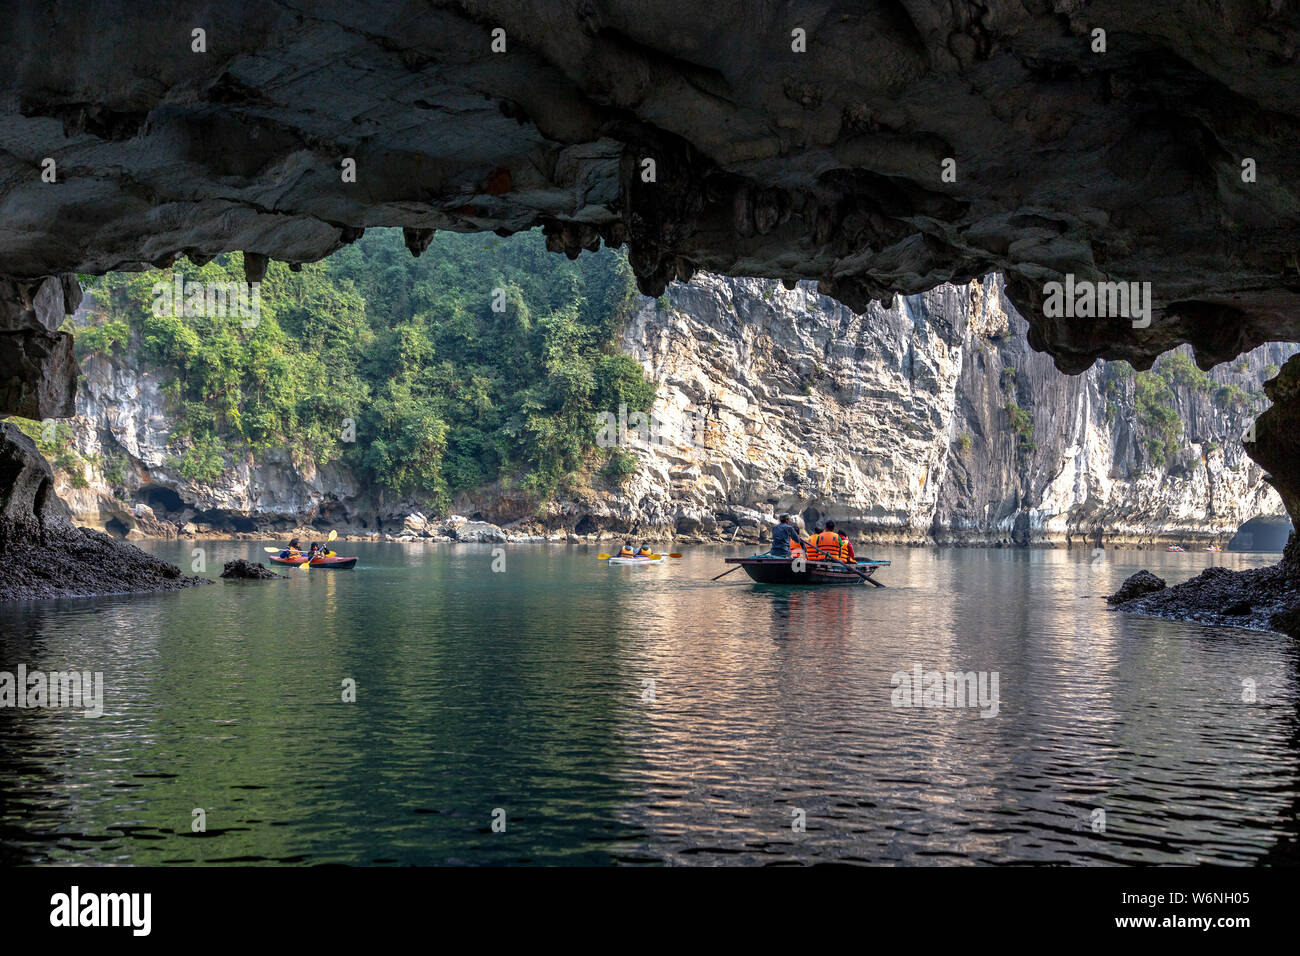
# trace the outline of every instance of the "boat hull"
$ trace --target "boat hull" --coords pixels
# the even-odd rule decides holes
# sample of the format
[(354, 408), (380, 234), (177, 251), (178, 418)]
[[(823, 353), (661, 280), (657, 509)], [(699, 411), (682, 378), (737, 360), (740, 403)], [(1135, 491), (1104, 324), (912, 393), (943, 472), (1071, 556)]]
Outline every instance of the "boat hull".
[[(310, 566), (314, 569), (320, 568), (325, 569), (350, 569), (357, 563), (358, 557), (345, 557), (337, 556), (329, 558), (319, 558), (312, 561)], [(277, 556), (270, 556), (270, 561), (277, 564), (296, 566), (302, 565), (306, 559), (302, 557), (294, 558), (281, 558)]]
[(646, 565), (662, 563), (665, 560), (663, 556), (653, 558), (625, 557), (611, 557), (607, 562), (612, 565)]
[[(724, 559), (726, 564), (740, 564), (755, 583), (792, 586), (855, 584), (865, 583), (860, 575), (840, 564), (822, 561), (805, 562), (801, 568), (796, 568), (792, 559), (777, 557), (756, 556)], [(857, 570), (867, 577), (871, 577), (879, 567), (888, 566), (889, 561), (863, 561), (856, 565)]]

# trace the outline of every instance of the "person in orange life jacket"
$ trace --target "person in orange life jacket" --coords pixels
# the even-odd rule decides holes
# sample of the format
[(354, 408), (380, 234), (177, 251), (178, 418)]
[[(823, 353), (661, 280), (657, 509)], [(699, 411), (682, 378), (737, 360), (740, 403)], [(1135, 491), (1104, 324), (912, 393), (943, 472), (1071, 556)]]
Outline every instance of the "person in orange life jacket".
[(635, 554), (630, 542), (625, 542), (620, 551), (618, 557), (633, 557)]
[(647, 557), (653, 554), (647, 542), (643, 544), (637, 552), (637, 556), (642, 557)]
[(300, 549), (300, 540), (294, 537), (289, 543), (288, 547), (280, 552), (279, 557), (284, 559), (299, 557), (302, 553)]
[(825, 524), (825, 530), (812, 536), (808, 552), (809, 559), (814, 560), (830, 558), (845, 562), (853, 562), (855, 558), (851, 544), (835, 531), (835, 522), (829, 519)]

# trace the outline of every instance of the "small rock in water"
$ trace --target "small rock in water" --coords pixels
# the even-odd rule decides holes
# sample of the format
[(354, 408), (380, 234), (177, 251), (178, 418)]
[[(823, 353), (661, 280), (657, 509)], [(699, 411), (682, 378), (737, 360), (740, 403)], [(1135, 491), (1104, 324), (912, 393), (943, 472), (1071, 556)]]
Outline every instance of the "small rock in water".
[(238, 579), (271, 579), (284, 577), (269, 569), (259, 562), (254, 562), (243, 559), (237, 559), (226, 563), (220, 577)]
[(1118, 591), (1105, 599), (1111, 604), (1121, 604), (1126, 602), (1166, 588), (1166, 582), (1162, 579), (1148, 571), (1142, 570), (1131, 576), (1123, 583)]

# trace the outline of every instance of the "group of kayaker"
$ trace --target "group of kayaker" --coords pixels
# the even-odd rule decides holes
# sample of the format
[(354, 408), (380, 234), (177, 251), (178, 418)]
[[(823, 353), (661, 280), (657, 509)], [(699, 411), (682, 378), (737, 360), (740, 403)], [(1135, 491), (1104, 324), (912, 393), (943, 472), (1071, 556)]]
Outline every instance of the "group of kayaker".
[(836, 560), (851, 564), (856, 562), (856, 557), (851, 541), (837, 532), (834, 520), (828, 520), (822, 525), (818, 525), (814, 532), (807, 540), (803, 539), (798, 530), (792, 523), (789, 514), (782, 514), (779, 522), (773, 529), (770, 553), (775, 557), (795, 557), (801, 554), (809, 561)]
[(654, 553), (647, 543), (643, 543), (639, 550), (634, 550), (631, 542), (625, 542), (617, 557), (650, 557)]
[(295, 537), (289, 542), (288, 547), (279, 553), (279, 557), (283, 559), (293, 559), (301, 557), (307, 557), (309, 561), (318, 558), (335, 556), (335, 552), (316, 542), (312, 542), (307, 552), (301, 551), (300, 539)]

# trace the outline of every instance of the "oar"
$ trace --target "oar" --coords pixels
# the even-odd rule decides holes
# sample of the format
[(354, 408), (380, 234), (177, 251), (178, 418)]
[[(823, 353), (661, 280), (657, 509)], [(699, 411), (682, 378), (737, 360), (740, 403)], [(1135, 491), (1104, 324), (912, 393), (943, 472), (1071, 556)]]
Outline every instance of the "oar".
[(872, 578), (855, 567), (822, 550), (820, 553), (829, 559), (834, 561), (851, 570), (866, 582), (881, 588), (887, 587), (885, 585), (872, 579)]
[(737, 565), (737, 566), (714, 577), (710, 580), (715, 581), (735, 571), (740, 569), (744, 565)]

